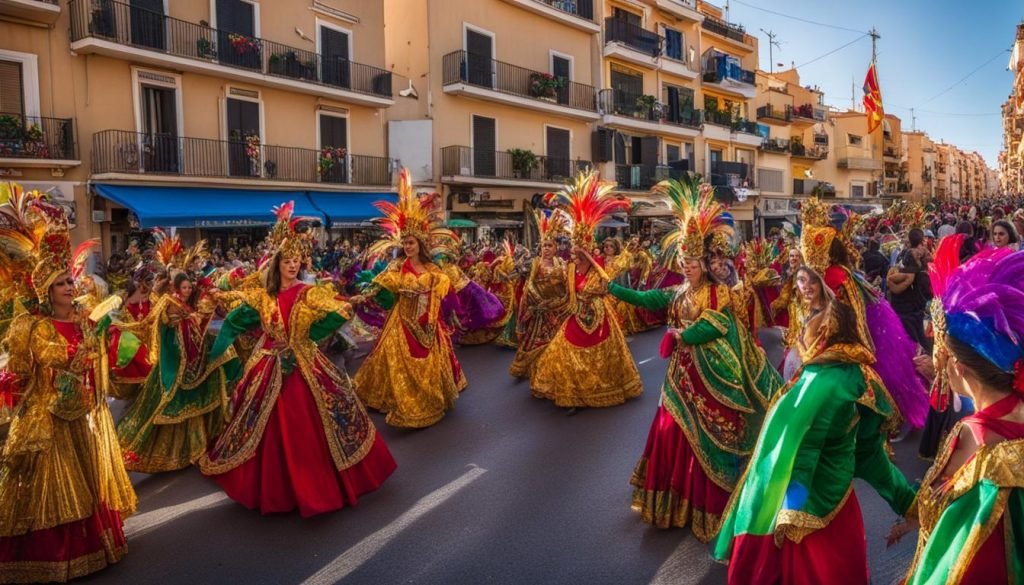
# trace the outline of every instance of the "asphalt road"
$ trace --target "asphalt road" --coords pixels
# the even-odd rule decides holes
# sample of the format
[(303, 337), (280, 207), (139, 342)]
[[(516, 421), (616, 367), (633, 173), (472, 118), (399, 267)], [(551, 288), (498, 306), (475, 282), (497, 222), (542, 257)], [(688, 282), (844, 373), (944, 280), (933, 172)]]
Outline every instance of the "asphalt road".
[[(656, 356), (661, 332), (638, 334), (630, 344), (645, 384), (644, 395), (620, 407), (582, 411), (572, 417), (549, 402), (531, 398), (526, 382), (516, 383), (506, 375), (513, 352), (489, 346), (457, 350), (470, 383), (452, 412), (432, 428), (409, 432), (385, 426), (381, 415), (372, 415), (398, 463), (398, 469), (381, 489), (362, 498), (358, 506), (308, 520), (292, 514), (263, 517), (234, 503), (195, 469), (157, 476), (132, 475), (140, 498), (139, 512), (126, 523), (130, 552), (124, 561), (81, 582), (140, 584), (212, 583), (281, 584), (303, 583), (422, 584), (714, 584), (726, 582), (724, 568), (712, 562), (706, 549), (685, 530), (658, 530), (641, 523), (629, 507), (629, 474), (641, 452), (658, 400), (666, 363)], [(873, 583), (887, 585), (900, 578), (913, 553), (913, 538), (887, 551), (882, 538), (896, 517), (869, 487), (857, 485), (867, 530)], [(912, 478), (921, 476), (925, 465), (916, 458), (916, 436), (896, 445), (897, 461)]]

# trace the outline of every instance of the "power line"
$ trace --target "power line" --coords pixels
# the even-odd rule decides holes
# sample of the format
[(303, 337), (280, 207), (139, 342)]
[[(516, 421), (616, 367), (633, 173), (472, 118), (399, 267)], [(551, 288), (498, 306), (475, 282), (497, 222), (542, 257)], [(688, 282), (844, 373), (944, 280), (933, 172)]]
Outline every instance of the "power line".
[(864, 33), (859, 37), (831, 51), (795, 67), (799, 69), (814, 63), (839, 51), (854, 44), (862, 39), (870, 36), (870, 33)]
[(775, 11), (747, 3), (740, 0), (732, 0), (732, 2), (757, 10), (785, 18), (786, 18), (813, 25), (859, 33), (864, 33), (865, 31), (814, 21), (791, 15)]
[(1009, 49), (1003, 49), (1001, 50), (965, 76), (941, 92), (919, 104), (917, 104), (917, 107), (927, 104), (944, 95), (961, 84), (983, 68), (996, 59), (1009, 51)]

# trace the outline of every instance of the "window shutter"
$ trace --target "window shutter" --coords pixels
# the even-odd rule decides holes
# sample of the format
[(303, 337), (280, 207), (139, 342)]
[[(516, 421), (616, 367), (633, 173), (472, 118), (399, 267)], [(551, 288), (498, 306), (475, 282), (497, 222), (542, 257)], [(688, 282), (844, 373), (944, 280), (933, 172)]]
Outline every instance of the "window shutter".
[(641, 155), (640, 159), (643, 166), (649, 167), (653, 167), (657, 166), (660, 147), (660, 138), (653, 136), (646, 136), (641, 139)]
[(614, 139), (615, 131), (608, 128), (599, 128), (593, 132), (592, 139), (592, 146), (593, 158), (595, 163), (602, 163), (614, 160)]
[(9, 61), (0, 61), (0, 113), (24, 115), (24, 95), (21, 63)]
[(473, 145), (474, 171), (477, 176), (496, 176), (496, 119), (479, 116), (473, 116)]

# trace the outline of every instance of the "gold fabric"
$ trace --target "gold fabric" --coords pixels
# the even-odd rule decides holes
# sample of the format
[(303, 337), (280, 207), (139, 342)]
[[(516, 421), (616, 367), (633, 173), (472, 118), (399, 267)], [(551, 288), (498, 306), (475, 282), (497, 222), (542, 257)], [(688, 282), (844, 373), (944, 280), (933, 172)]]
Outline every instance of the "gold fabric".
[[(385, 413), (387, 424), (400, 427), (419, 428), (430, 426), (439, 421), (454, 404), (459, 394), (467, 386), (466, 378), (454, 370), (451, 339), (441, 317), (442, 300), (451, 292), (451, 281), (441, 269), (434, 265), (428, 265), (423, 273), (415, 274), (397, 264), (377, 276), (374, 284), (396, 294), (396, 303), (390, 312), (376, 345), (355, 376), (356, 392), (367, 406)], [(422, 357), (415, 357), (408, 337), (427, 353)]]
[(694, 507), (690, 501), (682, 497), (678, 492), (671, 490), (663, 491), (646, 489), (644, 485), (649, 461), (647, 457), (642, 457), (635, 468), (630, 480), (633, 490), (631, 510), (641, 514), (642, 521), (662, 529), (673, 528), (683, 528), (690, 525), (695, 536), (701, 543), (708, 543), (717, 535), (722, 521), (721, 516)]
[(517, 317), (518, 321), (517, 328), (519, 343), (514, 360), (510, 367), (510, 374), (515, 377), (522, 378), (530, 376), (536, 360), (554, 336), (570, 308), (569, 290), (568, 281), (570, 277), (566, 263), (558, 258), (553, 258), (551, 264), (546, 264), (542, 258), (535, 258), (525, 285)]
[[(19, 535), (88, 518), (103, 504), (125, 517), (133, 513), (136, 506), (136, 496), (123, 465), (112, 418), (106, 403), (109, 381), (105, 340), (86, 337), (70, 358), (68, 344), (49, 318), (23, 315), (13, 322), (6, 341), (10, 354), (7, 369), (17, 376), (24, 390), (19, 409), (11, 424), (8, 439), (0, 456), (0, 537)], [(92, 332), (87, 322), (78, 325), (88, 336)]]

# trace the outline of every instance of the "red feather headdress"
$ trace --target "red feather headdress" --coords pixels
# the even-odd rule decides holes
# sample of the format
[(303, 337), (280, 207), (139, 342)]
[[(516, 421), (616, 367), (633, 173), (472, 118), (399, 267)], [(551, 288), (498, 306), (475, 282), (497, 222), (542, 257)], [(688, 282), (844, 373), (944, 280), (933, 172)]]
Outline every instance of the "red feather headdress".
[(566, 185), (561, 192), (546, 194), (546, 202), (560, 206), (567, 211), (572, 221), (572, 237), (575, 244), (590, 248), (594, 241), (594, 233), (600, 223), (615, 213), (628, 212), (632, 207), (628, 198), (612, 196), (611, 192), (615, 187), (615, 182), (601, 181), (599, 172), (592, 170), (581, 170), (574, 180)]
[(440, 193), (416, 194), (413, 189), (411, 176), (407, 168), (400, 171), (398, 190), (398, 200), (395, 204), (389, 201), (378, 201), (373, 204), (383, 215), (373, 220), (375, 224), (385, 232), (385, 236), (372, 244), (367, 250), (370, 257), (381, 257), (389, 255), (393, 250), (400, 248), (402, 239), (407, 236), (415, 237), (425, 251), (437, 249), (456, 250), (460, 241), (457, 235), (443, 226), (443, 212)]

